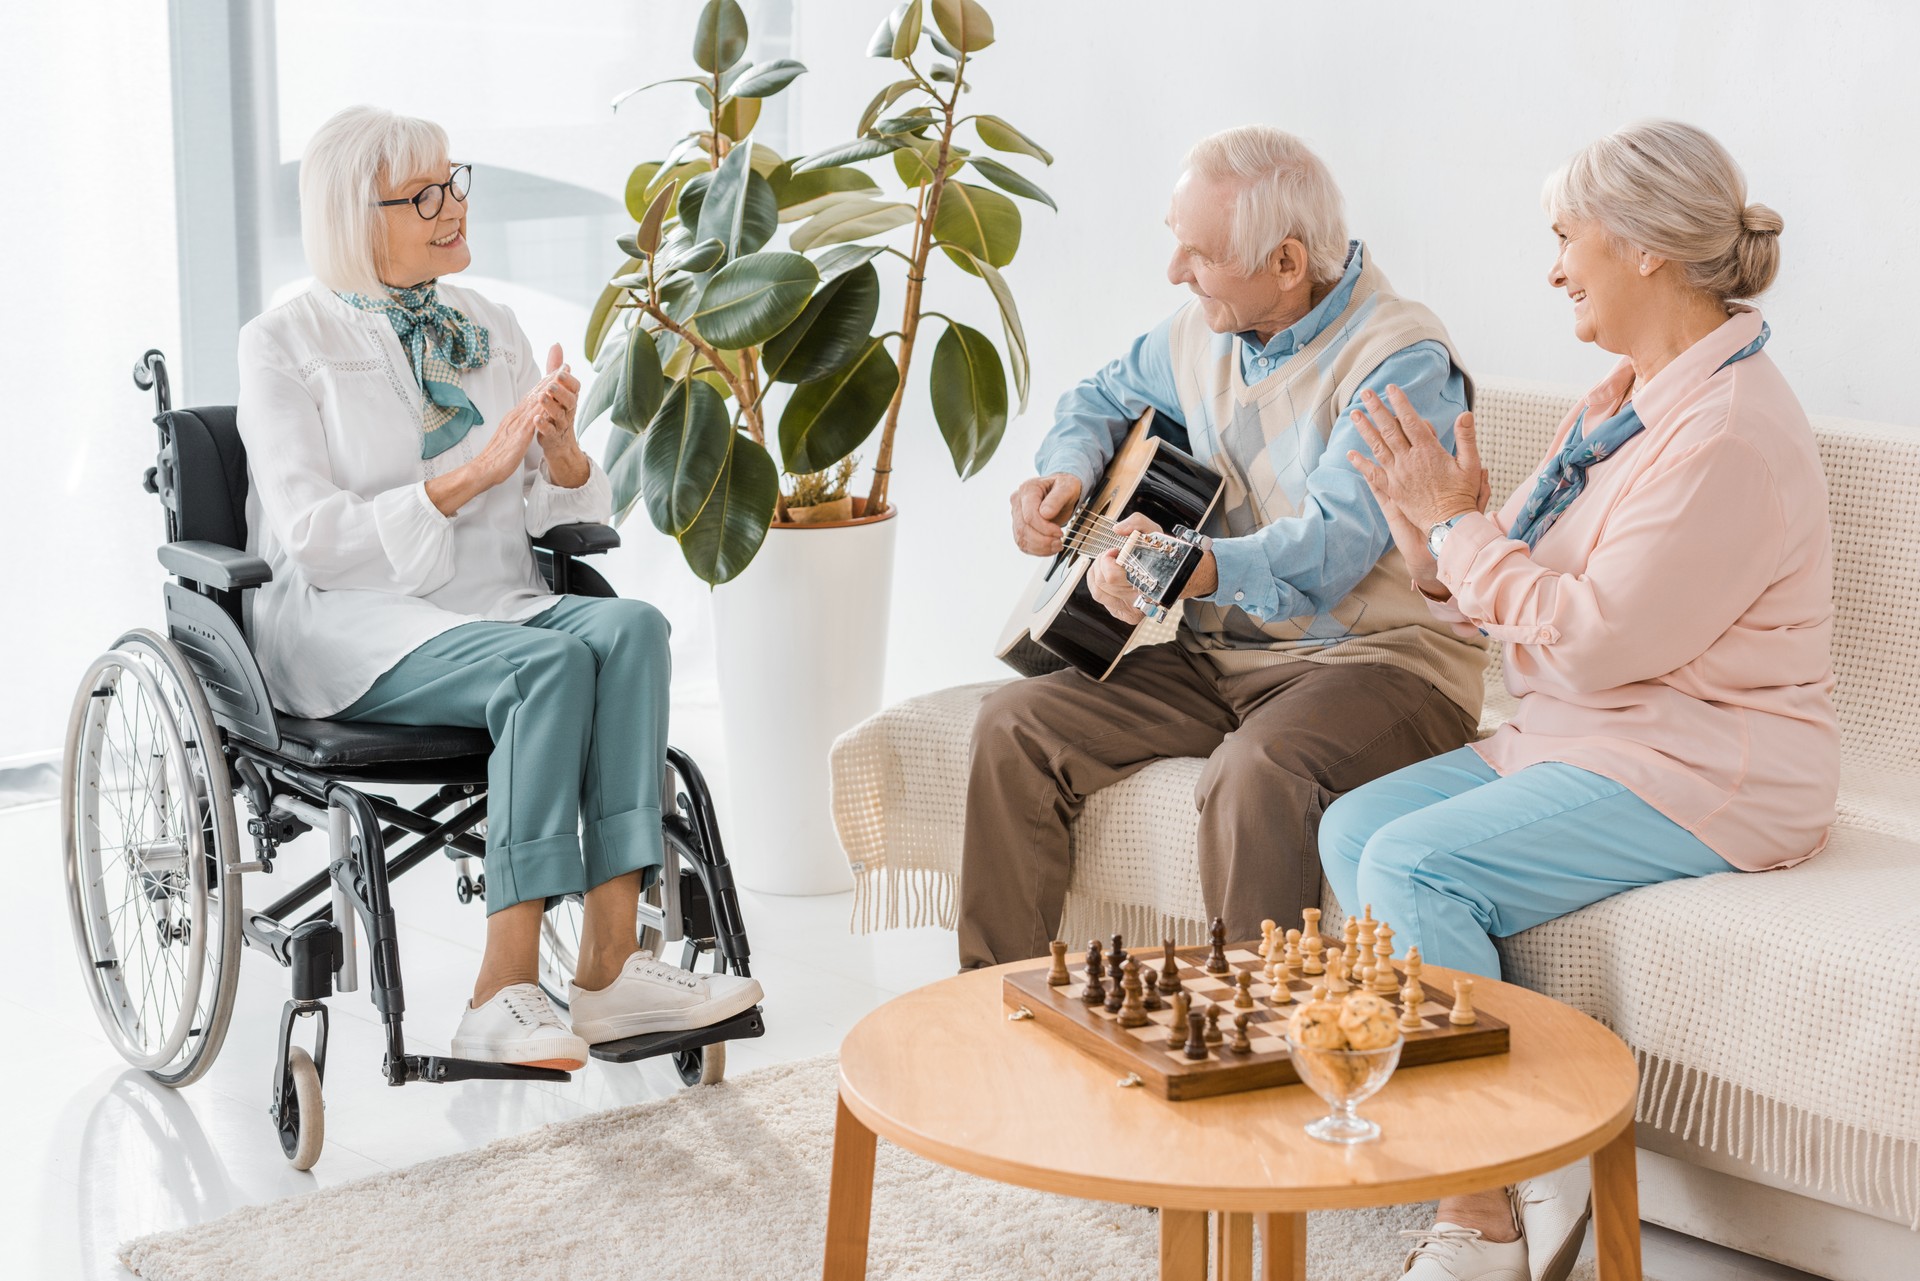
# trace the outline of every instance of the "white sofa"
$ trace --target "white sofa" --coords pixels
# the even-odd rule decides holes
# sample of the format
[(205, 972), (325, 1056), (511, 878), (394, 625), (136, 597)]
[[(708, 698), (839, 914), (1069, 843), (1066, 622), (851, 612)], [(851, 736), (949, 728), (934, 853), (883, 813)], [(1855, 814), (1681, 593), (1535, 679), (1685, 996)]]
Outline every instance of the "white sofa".
[[(1731, 874), (1635, 890), (1502, 942), (1507, 977), (1594, 1015), (1632, 1045), (1641, 1064), (1642, 1213), (1650, 1220), (1842, 1281), (1907, 1281), (1920, 1276), (1920, 429), (1822, 418), (1815, 423), (1830, 490), (1836, 549), (1836, 670), (1845, 751), (1839, 825), (1825, 854), (1795, 869), (1756, 875)], [(832, 757), (834, 816), (857, 881), (856, 926), (954, 925), (969, 735), (986, 683), (942, 691), (889, 708), (840, 738)], [(1061, 936), (1073, 941), (1112, 933), (1199, 941), (1203, 909), (1196, 871), (1193, 795), (1201, 761), (1164, 760), (1092, 798), (1072, 830), (1076, 862)], [(1575, 395), (1563, 388), (1496, 380), (1480, 385), (1477, 411), (1498, 494), (1512, 491), (1537, 459)], [(1494, 664), (1485, 723), (1494, 726), (1512, 709)]]

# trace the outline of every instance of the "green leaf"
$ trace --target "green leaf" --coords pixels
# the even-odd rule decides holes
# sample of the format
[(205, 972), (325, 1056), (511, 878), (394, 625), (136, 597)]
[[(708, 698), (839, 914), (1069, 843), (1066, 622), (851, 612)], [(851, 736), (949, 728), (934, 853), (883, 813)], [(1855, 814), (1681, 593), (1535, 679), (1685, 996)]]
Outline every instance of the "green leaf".
[(846, 366), (823, 378), (799, 386), (789, 400), (778, 426), (785, 471), (796, 475), (825, 470), (858, 448), (883, 416), (899, 384), (897, 367), (881, 341), (875, 338)]
[(1007, 423), (1007, 388), (999, 355), (988, 338), (978, 330), (951, 323), (935, 347), (930, 373), (930, 392), (936, 422), (947, 443), (958, 474), (963, 480), (978, 472), (992, 456), (1000, 442)]
[(624, 332), (605, 340), (601, 350), (601, 359), (594, 362), (596, 374), (576, 416), (576, 432), (583, 432), (615, 403), (621, 391), (625, 348), (629, 338)]
[(673, 207), (674, 184), (670, 182), (667, 186), (663, 187), (641, 217), (636, 235), (637, 248), (650, 257), (658, 250), (662, 237), (662, 231), (667, 211)]
[(882, 246), (842, 244), (831, 249), (814, 259), (823, 287), (841, 275), (870, 261), (886, 250)]
[(780, 332), (802, 312), (818, 282), (818, 273), (813, 263), (798, 253), (766, 252), (735, 259), (716, 272), (708, 284), (693, 320), (702, 336), (715, 346), (737, 350), (761, 344)]
[(1028, 155), (1049, 165), (1054, 162), (1051, 153), (1003, 119), (992, 115), (979, 115), (973, 118), (977, 132), (982, 142), (990, 148), (1003, 152)]
[(670, 78), (653, 82), (622, 92), (613, 98), (610, 105), (615, 112), (625, 100), (648, 89), (671, 83), (689, 83), (697, 85), (708, 84), (707, 78), (688, 76)]
[(708, 0), (697, 20), (692, 52), (694, 62), (704, 71), (717, 74), (732, 66), (745, 53), (748, 37), (748, 28), (744, 14), (736, 0)]
[(792, 168), (795, 175), (814, 170), (875, 158), (890, 153), (904, 144), (893, 138), (863, 137), (805, 157), (792, 163)]
[(973, 273), (981, 277), (988, 286), (999, 309), (1008, 342), (1009, 363), (1013, 371), (1016, 390), (1019, 396), (1019, 408), (1023, 413), (1027, 406), (1030, 387), (1030, 361), (1027, 341), (1014, 298), (1002, 275), (990, 264), (968, 255), (967, 260)]
[[(590, 362), (595, 358), (610, 326), (619, 314), (614, 305), (625, 289), (611, 284), (605, 286), (591, 311), (584, 339), (585, 355)], [(615, 277), (642, 270), (644, 262), (630, 258), (614, 273)]]
[(895, 59), (903, 59), (911, 56), (921, 37), (923, 22), (923, 0), (909, 0), (908, 4), (902, 7), (895, 29), (890, 55)]
[(846, 200), (822, 211), (794, 231), (789, 239), (790, 246), (799, 253), (815, 247), (859, 239), (914, 222), (914, 207), (900, 202), (889, 202)]
[(662, 168), (658, 162), (645, 162), (636, 166), (629, 175), (624, 194), (624, 202), (627, 210), (636, 223), (642, 221), (650, 200), (648, 193), (654, 178)]
[(616, 428), (610, 432), (602, 464), (610, 480), (615, 523), (622, 522), (642, 493), (644, 486), (644, 450), (637, 447), (641, 439), (639, 434)]
[[(752, 143), (751, 149), (750, 167), (773, 186), (773, 175), (785, 165), (783, 158), (772, 148), (759, 143)], [(774, 187), (777, 194), (778, 187)]]
[(680, 540), (683, 556), (696, 575), (712, 585), (730, 581), (748, 566), (766, 537), (775, 509), (778, 490), (778, 470), (765, 448), (739, 433), (733, 433), (732, 446), (709, 500)]
[(626, 232), (616, 237), (616, 247), (629, 257), (638, 258), (645, 256), (645, 252), (641, 247), (638, 240), (637, 232)]
[(793, 210), (831, 194), (853, 191), (875, 191), (878, 185), (871, 176), (858, 169), (835, 167), (794, 174), (782, 184), (774, 184), (781, 222), (807, 215), (792, 214)]
[(959, 50), (969, 53), (976, 52), (991, 45), (994, 39), (993, 24), (985, 9), (974, 0), (932, 0), (933, 15), (938, 28), (948, 41)]
[[(973, 257), (983, 259), (997, 267), (1007, 265), (1015, 255), (1020, 241), (1021, 221), (1018, 209), (1009, 198), (987, 188), (959, 182), (948, 182), (941, 190), (941, 197), (934, 224), (934, 232), (937, 239), (964, 250)], [(949, 253), (956, 263), (971, 272), (969, 263)]]
[(882, 113), (908, 91), (918, 87), (919, 82), (911, 77), (893, 82), (878, 92), (862, 114), (856, 130), (857, 134), (865, 135)]
[(725, 464), (734, 432), (721, 394), (701, 380), (688, 380), (675, 383), (644, 432), (644, 499), (655, 527), (678, 538), (691, 526), (712, 493)]
[[(770, 184), (751, 169), (751, 150), (738, 146), (729, 152), (706, 186), (697, 205), (696, 238), (719, 239), (731, 259), (758, 251), (772, 236), (778, 225), (778, 207)], [(682, 223), (688, 223), (685, 194), (682, 198)]]
[[(744, 139), (758, 121), (762, 106), (761, 99), (729, 97), (722, 101), (718, 119), (720, 133), (736, 142)], [(748, 151), (746, 147), (736, 147), (735, 150)]]
[(707, 239), (692, 245), (676, 258), (664, 256), (656, 269), (661, 276), (675, 272), (701, 273), (712, 269), (726, 258), (725, 246), (718, 239)]
[(937, 52), (947, 58), (957, 62), (960, 57), (960, 50), (951, 44), (937, 29), (929, 34), (929, 38)]
[(793, 322), (766, 343), (761, 354), (764, 367), (770, 379), (801, 384), (831, 374), (863, 351), (877, 315), (880, 298), (879, 275), (870, 262), (839, 274), (831, 283), (824, 284)]
[(916, 107), (903, 114), (878, 121), (871, 128), (872, 133), (888, 137), (912, 133), (929, 127), (936, 122), (932, 110), (926, 107)]
[[(894, 153), (893, 159), (896, 171), (903, 182), (910, 186), (923, 186), (932, 180), (939, 144), (931, 139), (903, 138), (904, 147)], [(963, 148), (950, 147), (946, 173), (950, 176), (959, 170), (969, 153)]]
[(629, 336), (621, 366), (620, 395), (613, 404), (613, 422), (627, 431), (642, 431), (660, 406), (664, 391), (664, 380), (659, 355), (652, 337), (646, 330), (636, 327)]
[(827, 210), (849, 202), (869, 206), (873, 204), (879, 194), (876, 188), (859, 190), (832, 192), (781, 211), (779, 219), (783, 222), (793, 222), (811, 218)]
[(935, 60), (928, 74), (930, 79), (937, 83), (955, 83), (957, 78), (957, 69), (955, 64), (942, 60)]
[(1057, 211), (1058, 206), (1049, 194), (1018, 172), (988, 157), (982, 156), (972, 156), (967, 159), (981, 175), (1003, 190), (1043, 203)]
[(803, 63), (792, 59), (778, 59), (771, 62), (754, 64), (731, 85), (730, 92), (736, 98), (756, 99), (770, 97), (786, 87), (807, 69)]

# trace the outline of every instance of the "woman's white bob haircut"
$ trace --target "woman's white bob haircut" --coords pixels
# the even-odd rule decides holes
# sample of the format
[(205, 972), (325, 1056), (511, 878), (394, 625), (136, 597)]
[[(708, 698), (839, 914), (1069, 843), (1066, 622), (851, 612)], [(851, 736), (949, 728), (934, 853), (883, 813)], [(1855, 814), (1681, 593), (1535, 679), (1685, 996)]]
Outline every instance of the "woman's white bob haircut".
[(1349, 251), (1342, 195), (1325, 163), (1299, 138), (1273, 126), (1248, 124), (1202, 138), (1187, 154), (1183, 167), (1201, 176), (1240, 184), (1231, 214), (1231, 243), (1236, 269), (1249, 275), (1263, 268), (1276, 248), (1290, 236), (1299, 239), (1306, 249), (1311, 282), (1325, 285), (1341, 278)]
[(354, 106), (337, 113), (320, 127), (303, 153), (299, 173), (302, 242), (312, 274), (328, 289), (379, 296), (387, 287), (380, 278), (377, 265), (385, 256), (385, 219), (377, 205), (382, 177), (438, 173), (448, 159), (448, 137), (440, 125), (372, 106)]

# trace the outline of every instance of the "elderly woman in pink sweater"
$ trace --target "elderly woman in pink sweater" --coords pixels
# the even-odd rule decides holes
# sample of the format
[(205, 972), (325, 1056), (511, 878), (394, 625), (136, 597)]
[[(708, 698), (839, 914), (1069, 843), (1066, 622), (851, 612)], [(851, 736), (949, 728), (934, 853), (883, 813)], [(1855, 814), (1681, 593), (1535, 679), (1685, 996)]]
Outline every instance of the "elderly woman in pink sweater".
[[(1582, 150), (1548, 183), (1546, 199), (1560, 248), (1547, 280), (1571, 299), (1575, 335), (1622, 358), (1569, 415), (1533, 478), (1490, 517), (1470, 413), (1456, 422), (1457, 458), (1393, 388), (1354, 417), (1373, 458), (1352, 457), (1380, 502), (1419, 588), (1441, 617), (1500, 642), (1516, 715), (1486, 740), (1383, 777), (1339, 799), (1319, 832), (1323, 867), (1342, 905), (1369, 905), (1435, 964), (1498, 978), (1500, 939), (1623, 891), (1676, 878), (1791, 866), (1821, 851), (1834, 816), (1839, 758), (1831, 661), (1831, 547), (1824, 481), (1809, 422), (1765, 347), (1770, 331), (1757, 310), (1733, 301), (1759, 295), (1776, 275), (1781, 218), (1747, 199), (1742, 173), (1714, 138), (1687, 124), (1652, 122), (1629, 127)], [(1570, 1270), (1588, 1215), (1587, 1171), (1582, 1165), (1519, 1187), (1448, 1199), (1408, 1260), (1413, 1281), (1542, 1281)]]

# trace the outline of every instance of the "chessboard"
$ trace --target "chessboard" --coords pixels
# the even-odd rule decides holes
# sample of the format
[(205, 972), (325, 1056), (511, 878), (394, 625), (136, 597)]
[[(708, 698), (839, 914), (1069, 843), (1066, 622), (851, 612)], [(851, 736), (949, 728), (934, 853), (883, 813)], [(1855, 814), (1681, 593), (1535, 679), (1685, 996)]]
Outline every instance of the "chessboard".
[[(1293, 1000), (1275, 1004), (1257, 942), (1225, 947), (1227, 974), (1211, 973), (1205, 968), (1209, 946), (1174, 948), (1181, 988), (1196, 1011), (1218, 1004), (1224, 1037), (1200, 1060), (1184, 1054), (1185, 1029), (1174, 1030), (1171, 1002), (1163, 996), (1158, 1009), (1148, 1009), (1145, 1026), (1122, 1027), (1116, 1013), (1082, 999), (1086, 989), (1086, 965), (1070, 963), (1066, 985), (1051, 985), (1049, 961), (1008, 973), (1003, 981), (1003, 1001), (1013, 1019), (1028, 1017), (1124, 1074), (1138, 1076), (1139, 1083), (1173, 1102), (1298, 1083), (1285, 1039), (1286, 1022), (1322, 980), (1293, 975), (1287, 982)], [(1424, 1000), (1418, 1011), (1422, 1028), (1405, 1033), (1399, 1068), (1508, 1052), (1510, 1042), (1508, 1024), (1477, 1009), (1472, 1025), (1451, 1024), (1454, 995), (1422, 981)], [(1248, 1052), (1233, 1052), (1228, 1044), (1235, 1014), (1248, 1014)], [(1236, 1006), (1241, 971), (1251, 972), (1251, 1009)], [(1405, 984), (1405, 961), (1393, 962), (1398, 983)], [(1161, 948), (1142, 956), (1163, 966)], [(1399, 996), (1384, 997), (1398, 1014), (1403, 1007)]]

